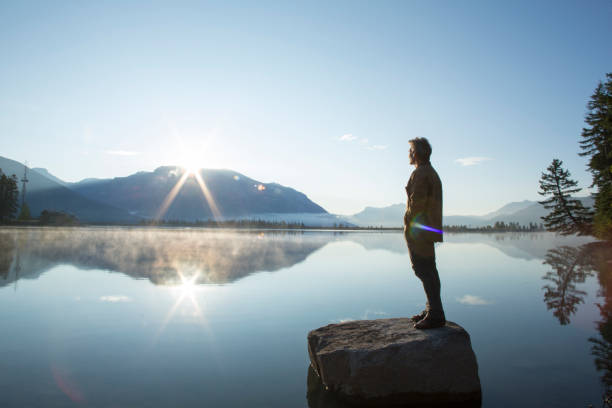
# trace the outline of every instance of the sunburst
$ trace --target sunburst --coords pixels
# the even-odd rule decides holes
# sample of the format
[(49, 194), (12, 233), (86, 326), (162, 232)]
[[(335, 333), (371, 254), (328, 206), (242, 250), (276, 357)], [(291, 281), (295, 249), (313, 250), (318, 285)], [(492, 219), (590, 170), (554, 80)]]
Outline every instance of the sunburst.
[(170, 191), (163, 201), (155, 216), (155, 220), (159, 221), (164, 216), (189, 177), (194, 177), (202, 193), (202, 197), (212, 212), (213, 219), (218, 222), (221, 218), (221, 213), (215, 201), (213, 196), (201, 175), (201, 169), (196, 166), (191, 166), (183, 169), (183, 173), (177, 182)]
[(206, 326), (205, 318), (199, 303), (196, 298), (196, 294), (200, 291), (196, 282), (199, 276), (199, 272), (188, 278), (183, 275), (180, 271), (176, 271), (179, 277), (181, 282), (180, 284), (171, 288), (172, 291), (178, 295), (176, 300), (166, 316), (156, 336), (156, 339), (163, 332), (165, 331), (166, 327), (176, 313), (176, 312), (186, 299), (189, 300), (192, 306), (192, 315), (197, 318), (200, 322)]

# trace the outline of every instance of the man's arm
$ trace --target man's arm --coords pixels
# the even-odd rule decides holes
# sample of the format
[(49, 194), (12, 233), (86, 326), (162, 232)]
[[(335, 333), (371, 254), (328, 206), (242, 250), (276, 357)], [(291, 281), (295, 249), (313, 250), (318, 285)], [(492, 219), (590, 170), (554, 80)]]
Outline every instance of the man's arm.
[[(407, 227), (409, 223), (409, 215), (408, 204), (404, 215), (404, 226)], [(410, 180), (409, 180), (405, 187), (405, 190), (406, 192), (408, 198), (410, 194), (409, 188), (410, 182)]]
[(405, 217), (405, 222), (408, 221), (408, 224), (416, 216), (420, 213), (422, 214), (426, 213), (428, 200), (429, 184), (426, 176), (417, 174), (416, 174), (412, 181), (410, 190), (408, 194), (408, 210)]

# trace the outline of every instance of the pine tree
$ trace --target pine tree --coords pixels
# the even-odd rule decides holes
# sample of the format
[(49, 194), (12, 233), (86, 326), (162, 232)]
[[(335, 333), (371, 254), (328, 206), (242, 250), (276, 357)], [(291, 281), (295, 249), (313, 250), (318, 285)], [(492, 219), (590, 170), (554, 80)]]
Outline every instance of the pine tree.
[(585, 120), (588, 127), (583, 128), (579, 147), (583, 150), (579, 155), (589, 157), (588, 167), (593, 176), (592, 188), (596, 186), (598, 190), (595, 194), (595, 211), (594, 224), (595, 234), (602, 238), (612, 239), (612, 73), (607, 73), (607, 82), (599, 84), (587, 105), (588, 111)]
[(29, 207), (26, 202), (24, 202), (21, 207), (21, 209), (18, 218), (20, 220), (29, 220), (31, 217), (31, 215)]
[(570, 179), (570, 172), (563, 169), (561, 160), (555, 158), (551, 165), (547, 168), (547, 172), (542, 174), (540, 181), (540, 190), (538, 193), (543, 196), (551, 196), (550, 198), (539, 202), (547, 209), (553, 209), (546, 217), (541, 217), (544, 222), (546, 229), (566, 235), (577, 233), (579, 235), (588, 235), (591, 231), (592, 213), (582, 205), (580, 201), (570, 196), (582, 190), (576, 187), (578, 182)]
[(18, 208), (18, 197), (17, 178), (15, 175), (7, 176), (0, 170), (0, 221), (12, 219)]

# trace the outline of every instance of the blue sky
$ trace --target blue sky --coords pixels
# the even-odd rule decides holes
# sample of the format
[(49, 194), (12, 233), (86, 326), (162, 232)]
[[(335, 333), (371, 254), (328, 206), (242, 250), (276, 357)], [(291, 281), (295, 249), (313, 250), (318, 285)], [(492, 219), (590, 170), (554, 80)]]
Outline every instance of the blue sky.
[(483, 214), (511, 201), (538, 199), (538, 178), (554, 157), (560, 158), (584, 188), (590, 184), (584, 158), (578, 157), (578, 142), (589, 98), (598, 82), (612, 69), (612, 1), (600, 1), (533, 1), (267, 2), (159, 2), (115, 1), (65, 2), (3, 1), (0, 5), (0, 155), (46, 168), (61, 179), (73, 181), (89, 177), (117, 177), (170, 164), (232, 169), (263, 182), (276, 182), (298, 189), (332, 213), (351, 214), (369, 206), (384, 206), (405, 201), (404, 186), (412, 170), (407, 158), (409, 138), (427, 136), (433, 147), (432, 163), (444, 182), (444, 214)]

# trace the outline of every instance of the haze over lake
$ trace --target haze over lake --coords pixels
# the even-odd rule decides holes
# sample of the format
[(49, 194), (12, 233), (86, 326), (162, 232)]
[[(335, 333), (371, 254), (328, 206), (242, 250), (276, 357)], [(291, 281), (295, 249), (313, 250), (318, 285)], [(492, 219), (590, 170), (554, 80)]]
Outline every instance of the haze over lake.
[[(3, 334), (0, 338), (0, 388), (5, 406), (101, 406), (330, 407), (307, 391), (307, 331), (326, 324), (350, 320), (409, 316), (421, 309), (425, 300), (420, 282), (413, 274), (401, 232), (361, 232), (118, 228), (14, 229), (0, 229), (0, 318), (3, 322)], [(509, 234), (446, 234), (445, 242), (436, 248), (447, 318), (462, 325), (469, 331), (478, 362), (485, 407), (541, 406), (562, 407), (601, 405), (609, 372), (596, 370), (609, 364), (610, 339), (605, 338), (610, 295), (610, 251), (589, 238), (561, 238), (549, 233)]]

